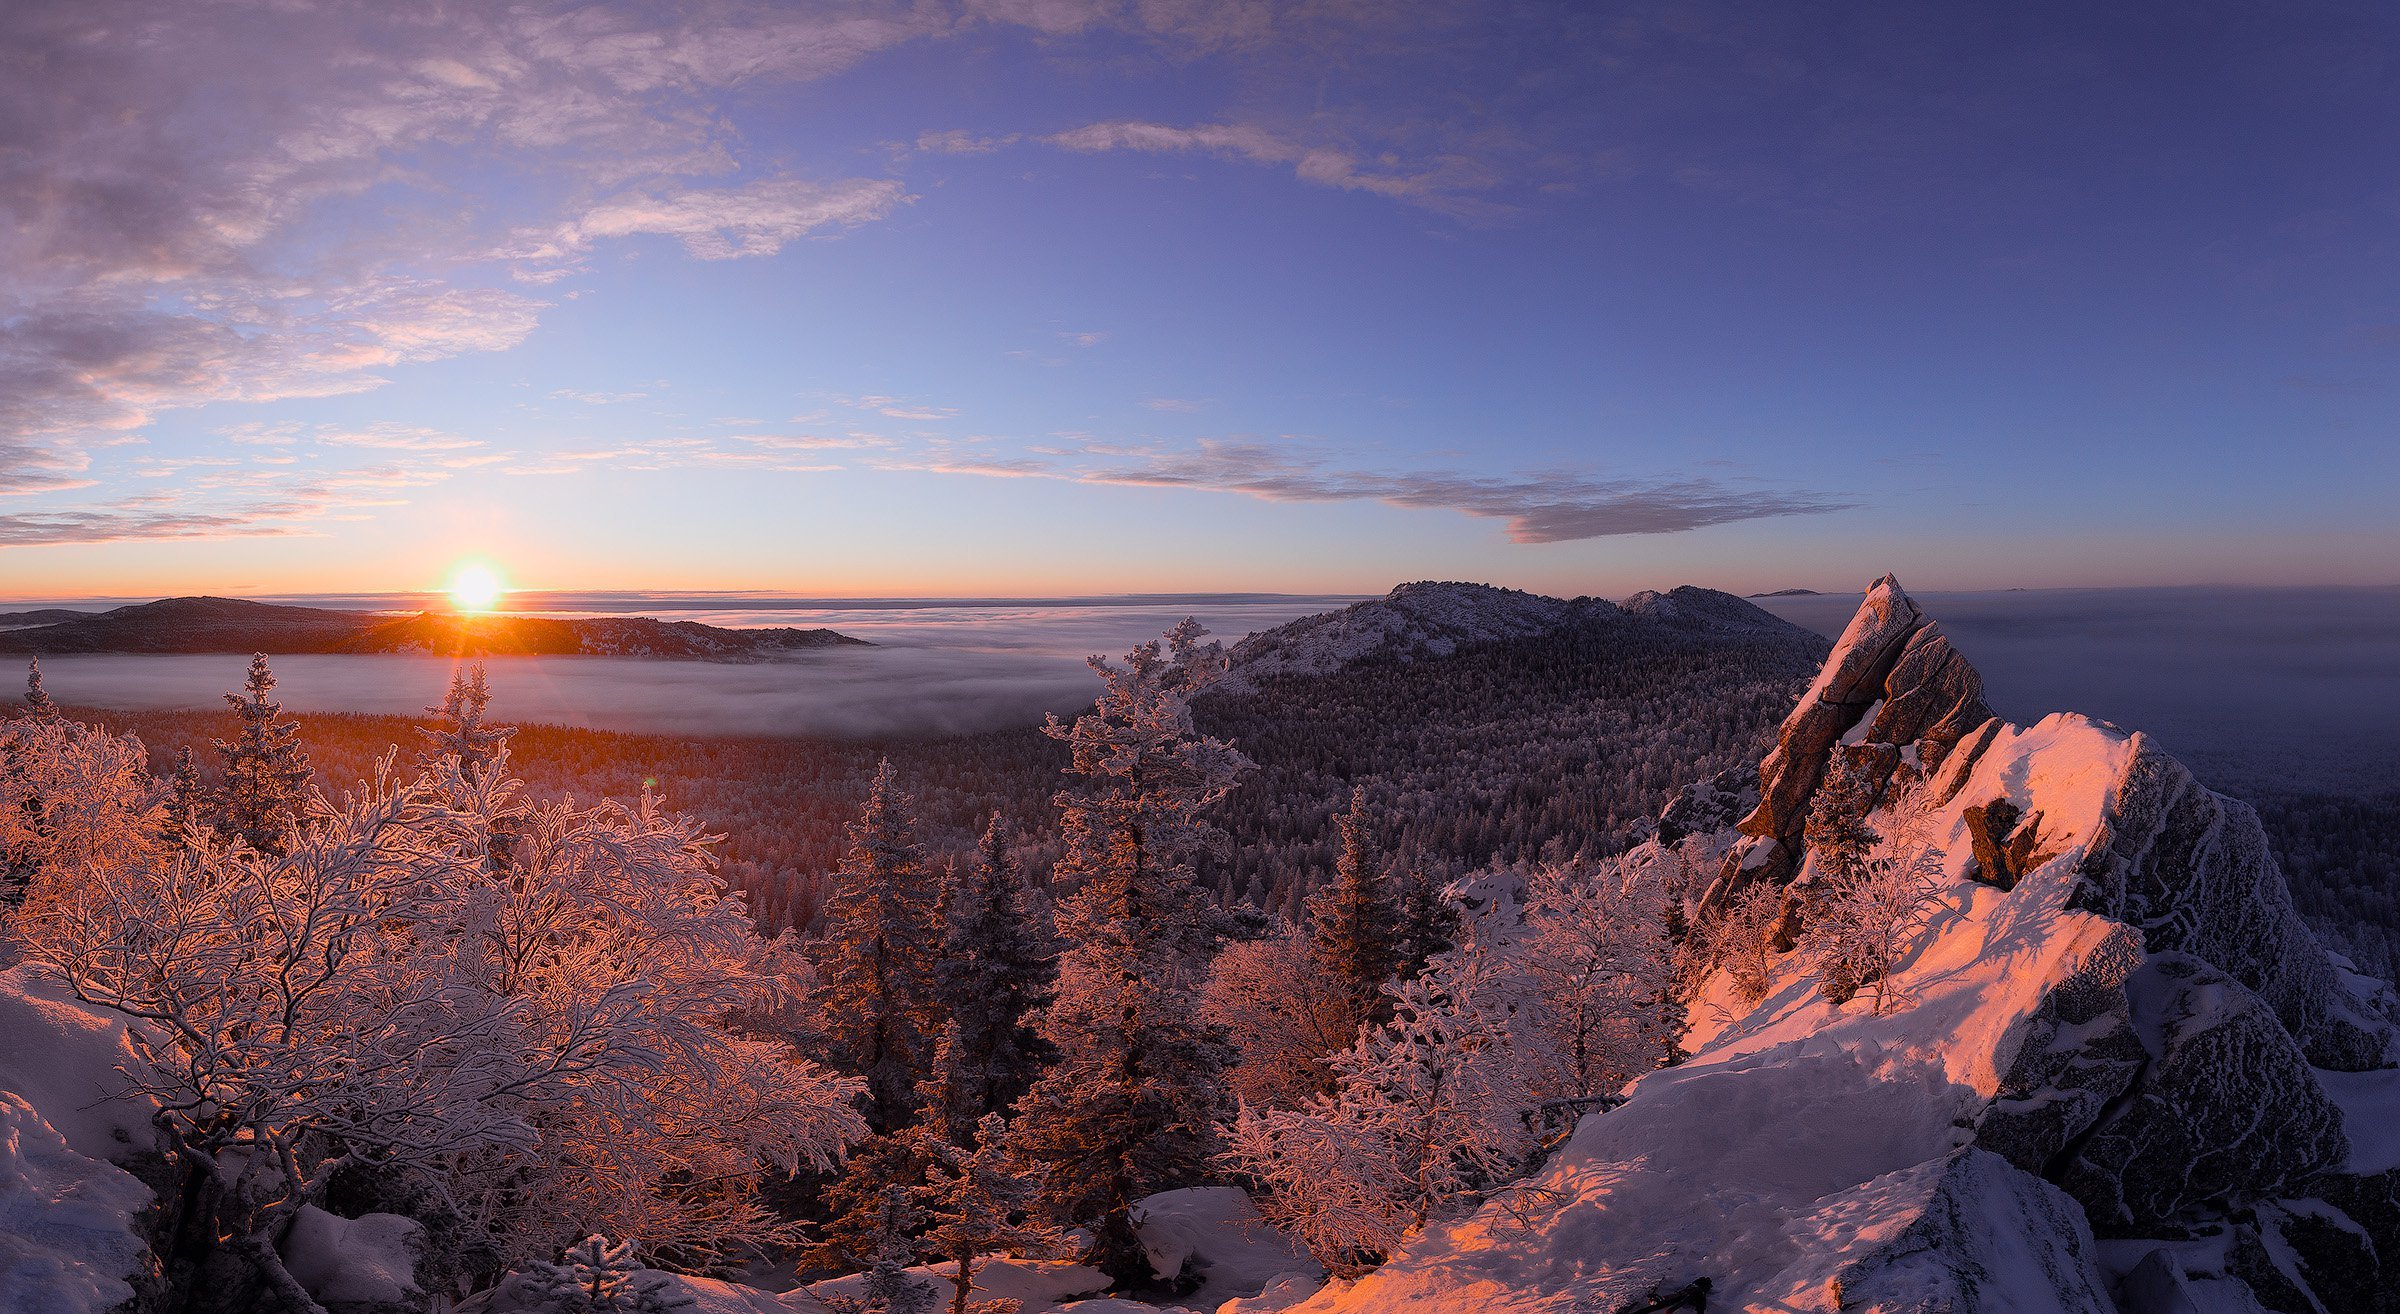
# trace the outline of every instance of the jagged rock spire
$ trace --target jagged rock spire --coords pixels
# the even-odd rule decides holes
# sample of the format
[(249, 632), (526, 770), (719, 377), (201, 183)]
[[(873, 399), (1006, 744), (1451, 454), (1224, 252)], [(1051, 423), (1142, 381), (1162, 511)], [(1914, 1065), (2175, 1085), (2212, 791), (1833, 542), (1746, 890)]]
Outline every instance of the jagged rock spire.
[(1893, 746), (1893, 760), (1912, 748), (1921, 764), (1932, 766), (1993, 714), (1982, 696), (1982, 679), (1890, 574), (1875, 580), (1813, 683), (1783, 723), (1777, 743), (1760, 767), (1760, 803), (1739, 825), (1746, 839), (1731, 855), (1704, 902), (1713, 908), (1750, 879), (1787, 880), (1798, 868), (1801, 835), (1811, 797), (1822, 782), (1835, 747), (1864, 721), (1869, 724), (1858, 742)]

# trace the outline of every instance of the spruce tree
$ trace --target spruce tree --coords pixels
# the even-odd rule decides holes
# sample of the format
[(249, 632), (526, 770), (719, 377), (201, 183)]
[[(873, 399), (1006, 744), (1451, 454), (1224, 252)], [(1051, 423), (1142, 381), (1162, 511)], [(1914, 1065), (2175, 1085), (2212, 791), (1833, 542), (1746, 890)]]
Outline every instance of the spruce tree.
[(935, 1131), (921, 1124), (876, 1136), (853, 1148), (845, 1158), (840, 1175), (826, 1188), (822, 1206), (822, 1220), (815, 1229), (818, 1239), (807, 1254), (809, 1264), (834, 1269), (863, 1270), (875, 1264), (889, 1243), (888, 1199), (893, 1190), (912, 1192), (927, 1181), (927, 1174), (949, 1150)]
[(35, 719), (52, 720), (60, 717), (60, 712), (45, 690), (37, 657), (29, 661), (25, 694), (26, 715)]
[(863, 1285), (862, 1314), (930, 1314), (936, 1303), (933, 1293), (923, 1280), (907, 1271), (913, 1266), (918, 1235), (926, 1220), (910, 1188), (894, 1184), (883, 1193), (878, 1216), (874, 1257)]
[(1043, 1201), (1059, 1221), (1087, 1225), (1095, 1241), (1087, 1260), (1123, 1282), (1144, 1279), (1149, 1265), (1133, 1224), (1132, 1204), (1143, 1195), (1200, 1180), (1208, 1171), (1224, 1103), (1222, 1074), (1234, 1056), (1220, 1033), (1197, 1019), (1197, 982), (1221, 921), (1195, 884), (1195, 859), (1224, 840), (1203, 814), (1227, 794), (1250, 763), (1229, 743), (1196, 732), (1188, 701), (1225, 669), (1224, 653), (1195, 621), (1185, 620), (1163, 639), (1134, 648), (1123, 667), (1093, 658), (1106, 686), (1094, 709), (1068, 726), (1051, 717), (1045, 732), (1069, 745), (1074, 785), (1057, 795), (1067, 847), (1053, 876), (1076, 889), (1059, 908), (1060, 931), (1069, 945), (1060, 959), (1058, 996), (1041, 1014), (1036, 1027), (1061, 1053), (1024, 1099), (1011, 1134), (1026, 1157), (1044, 1166)]
[(952, 1145), (973, 1145), (976, 1126), (986, 1115), (1007, 1113), (1031, 1085), (1053, 1050), (1028, 1024), (1029, 1015), (1049, 1002), (1057, 972), (1046, 927), (1038, 924), (1029, 887), (1007, 853), (1000, 817), (994, 814), (983, 831), (975, 857), (945, 884), (941, 904), (942, 938), (940, 956), (933, 968), (933, 993), (938, 1015), (944, 1018), (926, 1104)]
[[(0, 733), (0, 782), (10, 786), (5, 792), (22, 794), (17, 803), (22, 815), (21, 833), (35, 838), (35, 845), (22, 849), (0, 848), (0, 906), (13, 906), (23, 899), (38, 866), (34, 854), (48, 830), (45, 799), (27, 775), (25, 754), (34, 750), (24, 742), (26, 735)], [(23, 719), (41, 726), (58, 722), (61, 715), (44, 690), (37, 657), (29, 662)]]
[(1411, 866), (1398, 880), (1397, 901), (1400, 929), (1395, 976), (1408, 981), (1423, 973), (1434, 957), (1455, 947), (1462, 923), (1460, 906), (1448, 896), (1443, 883), (1420, 867)]
[(1310, 938), (1315, 956), (1347, 995), (1356, 1022), (1370, 1021), (1385, 1011), (1383, 988), (1397, 973), (1407, 955), (1400, 912), (1372, 844), (1363, 787), (1354, 787), (1348, 809), (1337, 817), (1340, 843), (1333, 880), (1308, 900)]
[(224, 762), (217, 829), (231, 838), (240, 838), (262, 853), (281, 854), (285, 834), (302, 817), (312, 771), (299, 741), (299, 724), (282, 716), (282, 707), (267, 698), (277, 683), (264, 653), (253, 656), (242, 693), (223, 695), (243, 723), (236, 739), (213, 741)]
[(417, 727), (417, 733), (427, 741), (427, 758), (451, 756), (459, 759), (462, 769), (470, 774), (492, 760), (517, 730), (513, 725), (485, 725), (484, 718), (491, 698), (482, 664), (476, 663), (455, 672), (442, 704), (426, 708), (427, 715), (439, 718), (433, 727)]
[(911, 798), (900, 790), (895, 769), (886, 758), (872, 780), (859, 820), (848, 828), (849, 848), (836, 870), (824, 910), (825, 931), (817, 950), (825, 980), (819, 995), (829, 1022), (827, 1034), (848, 1067), (868, 1081), (869, 1125), (885, 1133), (905, 1125), (912, 1116), (916, 1088), (931, 1056), (934, 1010), (929, 963), (941, 946), (932, 873), (916, 837)]
[(1048, 1257), (1062, 1240), (1054, 1231), (1029, 1224), (1027, 1215), (1035, 1194), (1034, 1184), (1018, 1170), (1002, 1146), (1007, 1128), (996, 1113), (973, 1130), (973, 1149), (947, 1145), (929, 1173), (921, 1193), (931, 1225), (923, 1240), (928, 1254), (952, 1261), (950, 1314), (973, 1314), (973, 1276), (980, 1257), (999, 1251)]
[(208, 802), (207, 791), (193, 749), (187, 745), (179, 751), (176, 767), (170, 778), (165, 807), (165, 830), (170, 843), (180, 846), (186, 842), (194, 825), (205, 825)]

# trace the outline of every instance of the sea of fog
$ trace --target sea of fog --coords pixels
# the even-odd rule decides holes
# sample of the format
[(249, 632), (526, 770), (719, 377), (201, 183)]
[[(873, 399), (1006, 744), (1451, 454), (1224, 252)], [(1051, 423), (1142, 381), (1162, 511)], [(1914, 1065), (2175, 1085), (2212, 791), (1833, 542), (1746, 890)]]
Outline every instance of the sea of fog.
[[(2221, 789), (2400, 790), (2400, 589), (2187, 588), (1915, 594), (1986, 677), (1990, 702), (2013, 721), (2070, 709), (2151, 733)], [(1083, 657), (1122, 651), (1192, 614), (1226, 641), (1355, 599), (1280, 595), (987, 600), (833, 600), (713, 594), (544, 596), (549, 614), (635, 613), (729, 625), (827, 626), (878, 644), (752, 664), (600, 658), (511, 658), (486, 662), (500, 713), (511, 719), (661, 733), (898, 737), (971, 732), (1019, 726), (1087, 704), (1097, 684)], [(48, 687), (61, 700), (103, 706), (208, 706), (240, 680), (241, 660), (227, 656), (89, 656), (46, 659)], [(279, 695), (292, 709), (415, 713), (437, 699), (452, 670), (448, 660), (418, 657), (279, 657)], [(1857, 603), (1852, 595), (1758, 599), (1770, 611), (1831, 636), (1838, 633)], [(401, 608), (416, 599), (306, 598), (322, 605)]]
[[(589, 657), (519, 657), (485, 659), (497, 717), (650, 733), (887, 738), (971, 733), (1033, 724), (1050, 712), (1071, 713), (1090, 704), (1099, 682), (1084, 660), (1094, 654), (1119, 655), (1191, 615), (1229, 643), (1257, 630), (1357, 600), (1345, 597), (1236, 595), (1157, 599), (842, 602), (838, 605), (781, 605), (777, 599), (611, 595), (545, 600), (541, 614), (635, 613), (728, 626), (829, 627), (878, 646), (819, 650), (753, 663)], [(216, 706), (222, 693), (239, 685), (246, 661), (231, 655), (72, 655), (43, 658), (46, 689), (60, 701), (107, 708)], [(455, 663), (435, 656), (276, 656), (277, 697), (289, 710), (415, 714), (440, 699)], [(308, 598), (314, 604), (379, 609), (394, 605), (390, 598)]]

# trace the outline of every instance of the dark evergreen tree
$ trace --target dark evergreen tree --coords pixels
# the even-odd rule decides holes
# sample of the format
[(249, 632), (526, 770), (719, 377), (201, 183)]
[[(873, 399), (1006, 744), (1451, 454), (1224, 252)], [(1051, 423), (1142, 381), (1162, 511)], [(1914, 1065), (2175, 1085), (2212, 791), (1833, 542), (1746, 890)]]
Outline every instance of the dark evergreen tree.
[(1031, 1085), (1053, 1050), (1028, 1024), (1029, 1016), (1049, 1002), (1057, 971), (1047, 926), (1038, 924), (1028, 886), (1007, 853), (1000, 817), (995, 813), (984, 828), (975, 857), (946, 882), (941, 903), (942, 938), (939, 958), (933, 968), (933, 996), (943, 1026), (926, 1097), (951, 1145), (974, 1145), (977, 1124), (987, 1115), (1007, 1113)]
[(1420, 866), (1411, 866), (1397, 879), (1397, 903), (1400, 926), (1398, 962), (1394, 974), (1405, 981), (1421, 974), (1433, 957), (1454, 948), (1462, 925), (1459, 905), (1448, 896), (1444, 884)]
[(217, 828), (230, 838), (238, 838), (263, 853), (282, 853), (285, 833), (303, 816), (311, 774), (310, 763), (299, 741), (299, 724), (282, 716), (282, 707), (268, 698), (276, 683), (264, 653), (253, 655), (242, 693), (223, 695), (242, 721), (239, 733), (233, 741), (214, 741), (223, 761), (222, 784), (218, 797)]
[(1804, 827), (1804, 838), (1808, 851), (1815, 857), (1822, 876), (1835, 883), (1852, 881), (1863, 871), (1880, 837), (1867, 821), (1875, 801), (1867, 774), (1845, 752), (1835, 751), (1824, 780), (1813, 797)]
[(1222, 923), (1195, 881), (1195, 861), (1223, 837), (1204, 817), (1251, 763), (1229, 743), (1196, 733), (1187, 700), (1224, 670), (1225, 655), (1188, 619), (1162, 639), (1134, 648), (1123, 667), (1093, 658), (1106, 686), (1094, 709), (1069, 726), (1051, 717), (1046, 732), (1069, 745), (1074, 785), (1058, 794), (1066, 847), (1053, 878), (1075, 889), (1059, 908), (1060, 930), (1068, 946), (1061, 958), (1057, 999), (1038, 1018), (1038, 1029), (1061, 1053), (1020, 1104), (1011, 1136), (1026, 1158), (1043, 1166), (1043, 1202), (1059, 1222), (1087, 1225), (1095, 1241), (1088, 1261), (1122, 1281), (1139, 1281), (1150, 1269), (1133, 1224), (1132, 1204), (1143, 1195), (1205, 1178), (1224, 1104), (1222, 1074), (1233, 1058), (1222, 1034), (1197, 1020), (1196, 990), (1204, 959)]
[(1035, 1195), (1034, 1184), (1020, 1172), (1003, 1149), (1006, 1127), (996, 1113), (972, 1130), (974, 1149), (946, 1146), (929, 1173), (921, 1194), (930, 1223), (923, 1246), (930, 1255), (953, 1262), (951, 1314), (972, 1314), (978, 1303), (971, 1300), (977, 1262), (995, 1251), (1046, 1257), (1059, 1247), (1059, 1235), (1029, 1222), (1029, 1211)]
[(831, 1040), (844, 1063), (868, 1081), (869, 1124), (881, 1133), (898, 1129), (912, 1119), (917, 1087), (931, 1058), (934, 1011), (930, 965), (941, 945), (933, 877), (915, 834), (912, 800), (899, 788), (896, 772), (887, 759), (876, 771), (858, 821), (849, 828), (849, 849), (836, 871), (824, 910), (825, 930), (816, 952), (825, 977), (820, 995)]
[(1333, 879), (1308, 900), (1310, 942), (1315, 956), (1345, 993), (1357, 1022), (1375, 1020), (1387, 1001), (1382, 989), (1396, 974), (1407, 956), (1400, 910), (1371, 839), (1364, 787), (1354, 787), (1349, 806), (1337, 819), (1340, 842)]
[(927, 1181), (927, 1175), (948, 1149), (931, 1129), (917, 1125), (873, 1137), (852, 1149), (844, 1160), (841, 1173), (825, 1191), (815, 1245), (809, 1250), (808, 1261), (823, 1268), (856, 1271), (873, 1266), (889, 1241), (887, 1208), (890, 1191), (914, 1192)]
[[(36, 838), (36, 843), (21, 850), (0, 845), (0, 906), (13, 906), (23, 900), (35, 873), (39, 838), (48, 834), (45, 798), (27, 775), (25, 755), (29, 750), (20, 734), (0, 733), (0, 783), (9, 786), (3, 793), (17, 795), (25, 834)], [(59, 712), (44, 690), (37, 658), (29, 662), (23, 719), (37, 723), (58, 722)]]
[(179, 751), (175, 770), (170, 777), (165, 809), (165, 828), (168, 839), (175, 844), (183, 844), (195, 826), (205, 826), (209, 805), (208, 792), (193, 751), (188, 745)]

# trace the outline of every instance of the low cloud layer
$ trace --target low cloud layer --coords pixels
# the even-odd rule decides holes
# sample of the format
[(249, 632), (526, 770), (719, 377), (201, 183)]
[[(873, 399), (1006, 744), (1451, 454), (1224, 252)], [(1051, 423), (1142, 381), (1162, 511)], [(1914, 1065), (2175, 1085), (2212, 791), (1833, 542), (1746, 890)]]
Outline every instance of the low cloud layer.
[[(1085, 607), (1037, 605), (777, 610), (673, 610), (673, 617), (725, 624), (831, 625), (881, 645), (871, 649), (829, 650), (749, 664), (602, 658), (512, 658), (487, 661), (496, 717), (642, 733), (797, 736), (872, 739), (962, 734), (1033, 725), (1049, 712), (1072, 714), (1088, 705), (1100, 686), (1083, 659), (1094, 653), (1117, 655), (1193, 614), (1227, 642), (1336, 603), (1318, 598)], [(245, 660), (237, 655), (44, 657), (45, 684), (54, 697), (69, 703), (126, 708), (212, 708), (240, 681)], [(415, 716), (440, 700), (455, 664), (434, 657), (293, 655), (274, 658), (278, 699), (296, 713), (347, 711)]]

